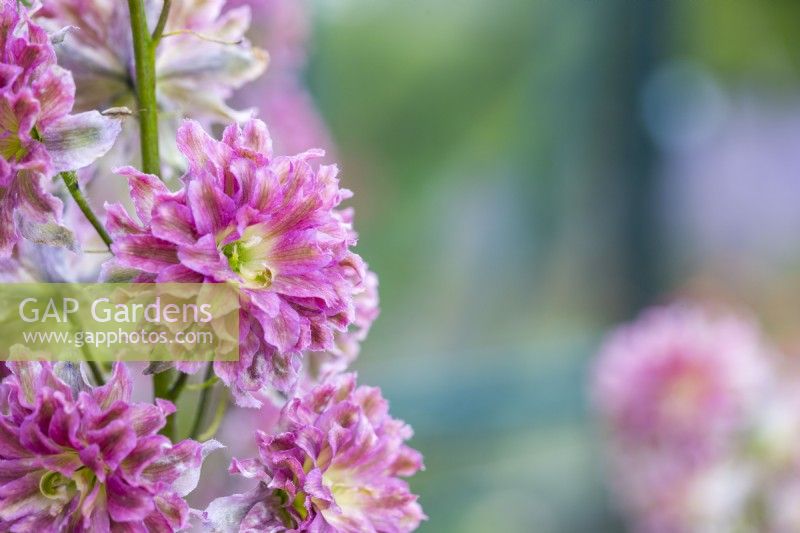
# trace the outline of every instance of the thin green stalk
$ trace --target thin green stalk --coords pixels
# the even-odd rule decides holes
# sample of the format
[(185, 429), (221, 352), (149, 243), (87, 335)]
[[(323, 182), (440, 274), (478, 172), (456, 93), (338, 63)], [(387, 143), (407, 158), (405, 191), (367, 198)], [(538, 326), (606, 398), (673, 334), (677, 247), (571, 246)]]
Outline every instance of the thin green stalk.
[[(171, 371), (166, 371), (154, 376), (154, 383), (157, 375), (162, 377), (158, 377), (159, 389), (157, 397), (162, 397), (174, 403), (176, 403), (186, 385), (189, 375), (178, 371), (178, 375), (173, 384), (170, 379), (175, 373)], [(176, 439), (177, 425), (176, 414), (168, 415), (164, 429), (161, 432), (175, 442)]]
[[(173, 388), (173, 379), (175, 375), (175, 371), (171, 370), (167, 370), (153, 375), (153, 390), (154, 398), (159, 398), (166, 399), (174, 403), (176, 402), (178, 396), (172, 397), (170, 393)], [(173, 413), (167, 417), (164, 428), (160, 432), (172, 440), (175, 440), (176, 426), (175, 414)]]
[(183, 391), (185, 389), (189, 375), (180, 371), (178, 376), (174, 383), (167, 393), (167, 399), (170, 399), (172, 401), (176, 401)]
[[(210, 393), (213, 391), (214, 387), (207, 387), (202, 390), (200, 396), (198, 403), (198, 407), (195, 413), (195, 417), (190, 434), (190, 438), (196, 439), (200, 432), (203, 419), (210, 397)], [(213, 362), (209, 362), (205, 373), (204, 382), (210, 380), (213, 375)]]
[(103, 225), (92, 210), (86, 199), (81, 192), (77, 176), (73, 170), (68, 172), (62, 172), (61, 176), (70, 194), (86, 218), (92, 225), (108, 248), (111, 249), (112, 239)]
[[(161, 177), (161, 164), (159, 150), (158, 112), (156, 92), (155, 51), (165, 26), (171, 5), (169, 0), (166, 0), (153, 35), (149, 32), (143, 0), (128, 0), (136, 68), (136, 89), (138, 108), (143, 171)], [(174, 370), (154, 374), (153, 379), (154, 397), (164, 398), (176, 403), (185, 385), (185, 378), (175, 376)], [(177, 427), (175, 414), (168, 416), (162, 433), (174, 440)]]
[(161, 171), (158, 136), (158, 112), (156, 94), (155, 55), (155, 47), (148, 28), (144, 4), (144, 0), (128, 0), (130, 14), (136, 70), (136, 90), (137, 96), (143, 171), (160, 177)]
[(211, 439), (215, 436), (221, 425), (227, 409), (228, 399), (227, 395), (223, 393), (220, 397), (216, 408), (214, 417), (208, 428), (204, 432), (197, 436), (197, 441), (204, 442)]
[(171, 8), (172, 0), (164, 0), (163, 7), (156, 26), (151, 37), (153, 49), (157, 49), (164, 32)]
[(211, 378), (203, 382), (194, 384), (189, 384), (184, 388), (188, 391), (201, 391), (206, 388), (213, 387), (219, 379), (217, 376), (212, 376)]

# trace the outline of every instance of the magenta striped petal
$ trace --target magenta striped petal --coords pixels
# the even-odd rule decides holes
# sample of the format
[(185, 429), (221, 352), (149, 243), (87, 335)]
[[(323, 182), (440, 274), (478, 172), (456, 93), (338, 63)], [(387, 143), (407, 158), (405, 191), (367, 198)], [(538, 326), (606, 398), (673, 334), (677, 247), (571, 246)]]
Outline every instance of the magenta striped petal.
[(132, 167), (123, 167), (115, 170), (117, 173), (127, 178), (131, 199), (135, 207), (138, 216), (142, 223), (146, 225), (150, 223), (152, 210), (156, 204), (156, 198), (160, 195), (168, 195), (169, 191), (157, 176), (141, 172)]
[(144, 228), (130, 216), (121, 204), (117, 203), (112, 204), (106, 203), (104, 207), (106, 211), (106, 227), (112, 235), (122, 235), (144, 233)]
[(159, 203), (153, 207), (152, 221), (151, 225), (153, 235), (167, 241), (177, 244), (190, 245), (197, 241), (197, 236), (194, 226), (194, 221), (191, 210), (187, 207), (174, 201), (166, 201)]
[(140, 521), (146, 518), (149, 514), (155, 510), (155, 505), (152, 495), (143, 487), (135, 487), (123, 482), (117, 477), (111, 477), (107, 482), (108, 508), (109, 516), (116, 522), (124, 523), (129, 522)]
[(208, 179), (200, 179), (191, 182), (188, 187), (188, 199), (192, 214), (199, 234), (214, 234), (228, 226), (235, 211), (234, 201), (226, 195), (222, 190), (218, 188)]
[(162, 270), (178, 263), (178, 253), (172, 244), (159, 238), (147, 235), (135, 235), (117, 239), (112, 246), (117, 261), (120, 265), (132, 268), (137, 268), (143, 271), (157, 274)]

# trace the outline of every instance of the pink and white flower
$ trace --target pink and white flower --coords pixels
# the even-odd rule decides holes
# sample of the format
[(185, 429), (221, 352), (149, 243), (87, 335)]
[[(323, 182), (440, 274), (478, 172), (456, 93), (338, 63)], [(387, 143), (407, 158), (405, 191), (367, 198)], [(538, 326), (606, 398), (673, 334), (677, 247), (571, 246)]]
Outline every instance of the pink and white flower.
[(404, 443), (412, 436), (411, 427), (389, 416), (387, 403), (377, 388), (357, 386), (354, 374), (340, 376), (316, 387), (287, 404), (282, 413), (282, 432), (273, 434), (257, 432), (258, 458), (232, 461), (230, 472), (258, 481), (258, 486), (248, 493), (221, 498), (211, 503), (205, 513), (206, 520), (216, 531), (316, 531), (322, 533), (402, 533), (416, 529), (425, 516), (403, 477), (411, 476), (422, 468), (422, 456)]
[(128, 167), (119, 171), (128, 178), (138, 220), (131, 218), (118, 203), (108, 207), (108, 224), (115, 237), (114, 258), (105, 266), (108, 273), (126, 269), (138, 272), (138, 281), (232, 283), (239, 285), (242, 306), (240, 322), (240, 360), (235, 363), (215, 361), (215, 372), (230, 386), (240, 405), (259, 406), (255, 394), (268, 385), (287, 392), (297, 383), (303, 351), (335, 351), (335, 338), (356, 321), (355, 299), (364, 289), (365, 267), (360, 257), (350, 250), (356, 241), (348, 212), (339, 209), (340, 203), (352, 194), (338, 185), (336, 166), (313, 166), (312, 161), (324, 153), (314, 149), (295, 156), (274, 156), (268, 131), (262, 121), (253, 120), (226, 128), (221, 142), (210, 138), (196, 122), (186, 121), (178, 133), (178, 144), (190, 167), (179, 191), (172, 193), (155, 177)]
[(203, 445), (190, 439), (174, 444), (158, 433), (175, 407), (169, 402), (157, 399), (155, 404), (131, 402), (131, 380), (124, 365), (116, 364), (112, 379), (102, 387), (90, 387), (73, 364), (11, 362), (6, 364), (12, 373), (0, 385), (0, 530), (16, 532), (41, 531), (45, 532), (176, 531), (188, 525), (189, 508), (183, 497), (195, 488), (204, 456), (220, 445), (213, 440)]
[(714, 523), (710, 530), (729, 530), (724, 524), (734, 523), (758, 480), (750, 461), (740, 454), (773, 379), (773, 352), (766, 345), (757, 327), (748, 320), (732, 316), (715, 317), (697, 308), (675, 305), (648, 311), (634, 323), (620, 328), (611, 335), (602, 350), (595, 368), (593, 387), (593, 400), (607, 437), (607, 447), (612, 483), (635, 531), (694, 531)]
[(120, 123), (95, 111), (71, 115), (76, 90), (71, 74), (56, 64), (56, 54), (50, 37), (44, 29), (30, 20), (29, 12), (15, 0), (2, 0), (0, 26), (0, 257), (8, 257), (21, 236), (40, 243), (76, 247), (70, 231), (58, 224), (61, 218), (62, 202), (49, 191), (49, 179), (59, 172), (84, 168), (110, 149), (120, 130)]

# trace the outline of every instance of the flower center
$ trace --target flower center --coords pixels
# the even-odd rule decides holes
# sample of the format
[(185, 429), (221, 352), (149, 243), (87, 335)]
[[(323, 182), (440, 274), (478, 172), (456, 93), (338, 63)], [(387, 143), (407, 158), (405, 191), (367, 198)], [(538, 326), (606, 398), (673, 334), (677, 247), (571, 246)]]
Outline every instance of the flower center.
[(8, 136), (0, 138), (0, 155), (7, 161), (19, 161), (25, 156), (27, 152), (20, 140), (16, 135), (8, 135)]
[(231, 269), (239, 275), (248, 287), (264, 289), (268, 288), (272, 285), (274, 278), (274, 269), (268, 265), (268, 260), (272, 247), (272, 241), (266, 237), (265, 233), (260, 226), (256, 225), (247, 228), (240, 239), (231, 242), (222, 246), (220, 250), (227, 259)]
[(308, 513), (305, 507), (306, 494), (302, 491), (298, 491), (290, 505), (288, 492), (282, 489), (275, 489), (272, 494), (276, 501), (275, 510), (276, 514), (281, 520), (285, 527), (292, 529), (297, 528), (297, 523), (287, 509), (289, 505), (295, 510), (302, 520), (307, 519)]
[(41, 494), (49, 499), (58, 500), (62, 500), (69, 499), (77, 488), (76, 482), (60, 473), (55, 471), (48, 471), (40, 478), (39, 487)]

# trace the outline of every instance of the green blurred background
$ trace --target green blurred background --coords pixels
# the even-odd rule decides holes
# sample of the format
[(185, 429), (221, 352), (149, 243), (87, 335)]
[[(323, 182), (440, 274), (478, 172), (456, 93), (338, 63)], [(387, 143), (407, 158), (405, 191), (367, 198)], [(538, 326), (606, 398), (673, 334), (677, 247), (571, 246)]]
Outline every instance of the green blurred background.
[(382, 312), (356, 365), (363, 382), (382, 386), (395, 414), (415, 427), (413, 445), (425, 453), (427, 470), (411, 480), (429, 517), (421, 532), (556, 532), (619, 531), (623, 529), (602, 479), (602, 460), (586, 392), (591, 359), (604, 332), (616, 322), (632, 318), (640, 308), (680, 294), (743, 303), (757, 310), (784, 345), (795, 346), (789, 325), (796, 317), (800, 178), (800, 106), (798, 78), (800, 4), (794, 0), (401, 0), (330, 0), (317, 2), (308, 83), (337, 144), (344, 185), (354, 191), (361, 252), (381, 278)]

